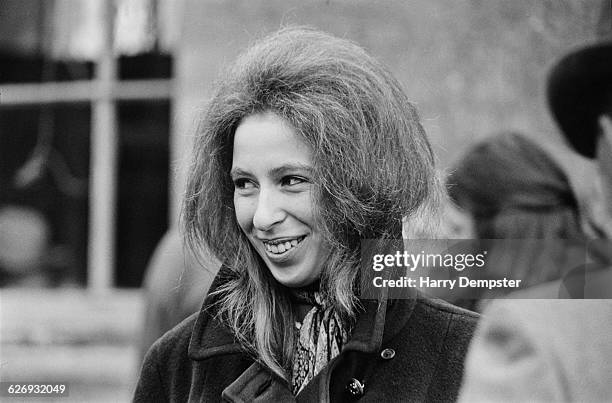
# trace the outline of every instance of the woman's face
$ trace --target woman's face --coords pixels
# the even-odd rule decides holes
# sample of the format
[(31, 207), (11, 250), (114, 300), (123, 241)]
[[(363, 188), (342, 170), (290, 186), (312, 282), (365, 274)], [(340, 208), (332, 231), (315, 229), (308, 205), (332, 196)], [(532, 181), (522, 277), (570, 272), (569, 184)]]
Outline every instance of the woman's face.
[(324, 261), (328, 254), (323, 244), (321, 235), (315, 224), (313, 197), (313, 168), (310, 148), (296, 136), (294, 129), (289, 124), (273, 113), (263, 113), (247, 116), (240, 124), (235, 132), (231, 176), (234, 183), (234, 203), (237, 222), (277, 281), (288, 287), (300, 287), (310, 284), (320, 276)]

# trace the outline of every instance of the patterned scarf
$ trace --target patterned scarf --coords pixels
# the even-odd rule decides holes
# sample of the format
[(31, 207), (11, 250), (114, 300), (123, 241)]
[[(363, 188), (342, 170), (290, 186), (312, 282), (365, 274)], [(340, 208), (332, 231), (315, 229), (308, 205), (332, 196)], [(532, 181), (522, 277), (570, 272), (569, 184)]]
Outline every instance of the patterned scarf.
[(330, 361), (339, 354), (342, 347), (348, 340), (348, 333), (339, 316), (331, 307), (326, 306), (320, 292), (294, 291), (293, 296), (298, 303), (307, 303), (314, 306), (306, 315), (301, 324), (296, 321), (296, 328), (300, 331), (296, 341), (292, 374), (292, 388), (294, 395), (298, 394), (311, 379)]

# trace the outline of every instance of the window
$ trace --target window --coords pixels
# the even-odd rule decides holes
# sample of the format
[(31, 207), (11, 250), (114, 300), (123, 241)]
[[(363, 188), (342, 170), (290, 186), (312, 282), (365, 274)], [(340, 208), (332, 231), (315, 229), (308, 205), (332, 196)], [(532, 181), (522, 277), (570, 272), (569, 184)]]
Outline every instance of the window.
[(12, 242), (13, 248), (0, 248), (0, 276), (6, 284), (24, 277), (44, 285), (85, 284), (95, 291), (117, 286), (139, 286), (148, 257), (168, 225), (169, 126), (172, 98), (172, 61), (167, 36), (158, 21), (161, 8), (157, 0), (101, 1), (57, 0), (53, 2), (3, 0), (0, 34), (0, 62), (3, 67), (0, 79), (0, 222), (18, 223), (12, 226), (0, 224), (0, 242)]

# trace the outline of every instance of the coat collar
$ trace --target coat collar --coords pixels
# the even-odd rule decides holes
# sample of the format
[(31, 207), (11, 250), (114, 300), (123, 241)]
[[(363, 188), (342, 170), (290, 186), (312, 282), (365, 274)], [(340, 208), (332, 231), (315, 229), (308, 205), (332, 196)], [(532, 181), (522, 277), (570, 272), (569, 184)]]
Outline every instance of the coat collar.
[(203, 360), (217, 355), (238, 353), (243, 351), (243, 350), (227, 326), (217, 319), (215, 316), (216, 311), (215, 306), (217, 299), (211, 293), (219, 288), (220, 285), (227, 281), (230, 275), (229, 269), (222, 266), (212, 283), (207, 296), (204, 301), (193, 329), (188, 349), (189, 358), (193, 360)]
[[(416, 294), (407, 299), (398, 299), (390, 300), (385, 290), (380, 293), (379, 299), (371, 300), (361, 300), (362, 310), (358, 318), (349, 340), (341, 351), (355, 351), (369, 353), (378, 351), (384, 342), (394, 337), (404, 327), (410, 316), (416, 303)], [(219, 355), (240, 353), (244, 351), (227, 326), (220, 322), (214, 315), (213, 305), (214, 301), (207, 297), (197, 319), (192, 332), (188, 353), (191, 360), (203, 360)], [(211, 285), (211, 290), (217, 289), (223, 278), (221, 271)]]

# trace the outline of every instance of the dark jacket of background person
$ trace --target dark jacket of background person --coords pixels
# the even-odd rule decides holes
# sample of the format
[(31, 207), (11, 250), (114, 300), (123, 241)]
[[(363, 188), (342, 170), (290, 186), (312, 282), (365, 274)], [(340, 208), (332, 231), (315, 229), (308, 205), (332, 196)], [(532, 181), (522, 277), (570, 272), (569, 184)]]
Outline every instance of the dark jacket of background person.
[(141, 361), (154, 342), (165, 333), (190, 315), (198, 311), (211, 284), (219, 265), (212, 257), (200, 262), (185, 249), (178, 230), (172, 228), (164, 236), (158, 244), (149, 262), (144, 282), (145, 298), (145, 318), (140, 343)]
[[(352, 400), (347, 387), (358, 388), (355, 379), (364, 384), (362, 401), (452, 401), (456, 399), (463, 370), (464, 357), (477, 320), (477, 315), (437, 300), (417, 298), (400, 300), (363, 300), (365, 311), (359, 316), (351, 337), (339, 356), (309, 382), (303, 391), (294, 397), (287, 384), (243, 352), (228, 329), (215, 318), (213, 298), (208, 297), (201, 312), (190, 317), (155, 343), (147, 355), (135, 393), (134, 402), (147, 402), (220, 401), (222, 397), (230, 401), (306, 401), (315, 402)], [(222, 278), (223, 268), (211, 289), (216, 289)]]
[[(517, 133), (504, 133), (485, 140), (473, 147), (459, 162), (451, 173), (448, 184), (449, 195), (456, 203), (472, 215), (477, 237), (486, 240), (504, 239), (509, 241), (495, 243), (495, 241), (483, 243), (483, 248), (487, 250), (487, 265), (483, 273), (484, 278), (497, 278), (522, 279), (521, 288), (561, 278), (572, 267), (566, 263), (576, 259), (576, 251), (584, 251), (584, 242), (587, 238), (582, 228), (578, 203), (567, 176), (552, 156), (530, 139)], [(492, 298), (502, 295), (505, 291), (498, 289), (479, 293), (479, 298)]]

